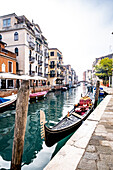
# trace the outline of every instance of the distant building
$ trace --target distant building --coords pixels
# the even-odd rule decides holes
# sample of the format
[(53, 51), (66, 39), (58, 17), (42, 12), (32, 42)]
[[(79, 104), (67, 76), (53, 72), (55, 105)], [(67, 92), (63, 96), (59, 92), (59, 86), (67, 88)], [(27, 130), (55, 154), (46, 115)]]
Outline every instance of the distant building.
[[(2, 42), (0, 37), (0, 39), (0, 72), (5, 73), (11, 73), (16, 74), (16, 54), (6, 49), (6, 45), (7, 46), (5, 42), (4, 44), (3, 40)], [(16, 80), (12, 80), (8, 79), (7, 80), (3, 79), (0, 79), (0, 88), (3, 89), (16, 87)]]
[(49, 75), (48, 76), (48, 82), (51, 84), (49, 85), (63, 84), (64, 77), (63, 76), (61, 68), (62, 70), (63, 60), (62, 52), (61, 52), (56, 48), (51, 48), (48, 50), (49, 54), (49, 58), (48, 65), (49, 63), (48, 72)]
[(92, 70), (87, 70), (86, 73), (86, 82), (87, 80), (90, 84), (92, 80)]
[(86, 81), (86, 71), (84, 71), (83, 74), (83, 81)]

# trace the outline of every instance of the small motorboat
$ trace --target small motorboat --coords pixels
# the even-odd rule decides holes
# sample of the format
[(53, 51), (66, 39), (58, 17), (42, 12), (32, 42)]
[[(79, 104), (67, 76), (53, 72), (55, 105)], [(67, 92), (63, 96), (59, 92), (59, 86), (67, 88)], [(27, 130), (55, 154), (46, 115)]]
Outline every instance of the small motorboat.
[(0, 112), (4, 111), (2, 110), (7, 110), (8, 108), (8, 106), (10, 106), (16, 102), (17, 98), (17, 94), (12, 94), (11, 96), (5, 97), (4, 98), (0, 97)]
[[(100, 87), (99, 90), (99, 96), (104, 96), (105, 92), (104, 93), (103, 87)], [(96, 92), (96, 87), (94, 87), (94, 95)]]
[(76, 130), (77, 130), (77, 129), (89, 115), (92, 111), (94, 106), (94, 104), (89, 96), (83, 96), (85, 97), (81, 97), (81, 99), (80, 99), (78, 104), (75, 105), (73, 109), (69, 112), (68, 113), (60, 122), (51, 128), (47, 127), (44, 123), (44, 132), (45, 142), (48, 147), (50, 147), (56, 143), (57, 142), (69, 135)]
[(43, 91), (41, 92), (31, 93), (30, 95), (30, 99), (38, 99), (44, 97), (45, 97), (48, 92), (49, 91)]
[(61, 87), (62, 92), (63, 91), (66, 91), (67, 89), (67, 87)]

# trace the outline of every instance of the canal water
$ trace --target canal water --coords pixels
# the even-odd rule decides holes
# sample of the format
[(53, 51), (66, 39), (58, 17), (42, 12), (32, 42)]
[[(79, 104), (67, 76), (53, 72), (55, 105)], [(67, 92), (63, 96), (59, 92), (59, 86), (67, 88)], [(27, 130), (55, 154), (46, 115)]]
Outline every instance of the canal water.
[[(54, 126), (57, 123), (66, 115), (68, 111), (70, 111), (74, 104), (78, 102), (81, 96), (81, 94), (86, 94), (86, 86), (82, 84), (82, 85), (76, 88), (69, 89), (69, 90), (64, 92), (60, 91), (52, 92), (47, 94), (46, 98), (30, 104), (29, 105), (27, 120), (25, 139), (24, 145), (24, 149), (22, 163), (22, 170), (43, 170), (43, 169), (57, 152), (65, 143), (66, 141), (70, 136), (69, 136), (56, 144), (50, 148), (46, 146), (44, 141), (41, 137), (40, 116), (40, 110), (42, 110), (45, 112), (47, 124), (50, 127)], [(15, 110), (10, 110), (0, 114), (0, 169), (10, 169), (11, 157), (12, 153), (12, 149), (14, 130), (15, 114)]]

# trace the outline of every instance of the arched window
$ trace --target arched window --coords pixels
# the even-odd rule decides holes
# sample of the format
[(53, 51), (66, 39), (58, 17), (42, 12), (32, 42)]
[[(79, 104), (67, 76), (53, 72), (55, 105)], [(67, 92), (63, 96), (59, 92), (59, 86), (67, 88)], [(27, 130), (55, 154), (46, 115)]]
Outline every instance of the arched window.
[(17, 57), (18, 55), (18, 48), (15, 48), (15, 53)]
[(14, 35), (14, 41), (18, 41), (18, 32), (15, 32)]
[(0, 33), (0, 42), (2, 39), (2, 35)]

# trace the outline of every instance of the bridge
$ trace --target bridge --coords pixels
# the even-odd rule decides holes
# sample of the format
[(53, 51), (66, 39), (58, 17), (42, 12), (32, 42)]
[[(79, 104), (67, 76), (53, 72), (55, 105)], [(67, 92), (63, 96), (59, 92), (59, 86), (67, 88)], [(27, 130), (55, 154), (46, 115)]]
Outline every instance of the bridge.
[(79, 83), (77, 84), (82, 83), (90, 83), (90, 82), (82, 80), (77, 82)]

